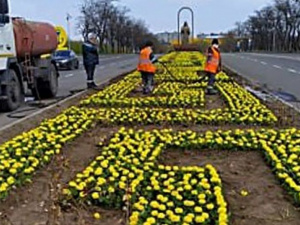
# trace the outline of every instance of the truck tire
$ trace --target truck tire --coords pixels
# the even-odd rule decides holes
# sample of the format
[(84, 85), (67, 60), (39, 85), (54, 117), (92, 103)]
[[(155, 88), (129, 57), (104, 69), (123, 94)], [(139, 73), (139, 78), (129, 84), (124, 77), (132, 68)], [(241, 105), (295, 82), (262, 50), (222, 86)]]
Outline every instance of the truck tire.
[(44, 80), (40, 79), (36, 81), (36, 88), (32, 89), (32, 93), (36, 99), (38, 99), (51, 98), (56, 96), (58, 91), (58, 77), (57, 73), (56, 68), (52, 63), (49, 69), (49, 73), (48, 76), (49, 76), (47, 80)]
[(19, 79), (15, 70), (11, 69), (6, 73), (7, 79), (4, 80), (8, 82), (3, 85), (1, 85), (2, 91), (2, 95), (3, 99), (0, 99), (0, 111), (12, 111), (16, 109), (21, 106), (21, 105), (24, 101), (24, 97), (21, 84)]

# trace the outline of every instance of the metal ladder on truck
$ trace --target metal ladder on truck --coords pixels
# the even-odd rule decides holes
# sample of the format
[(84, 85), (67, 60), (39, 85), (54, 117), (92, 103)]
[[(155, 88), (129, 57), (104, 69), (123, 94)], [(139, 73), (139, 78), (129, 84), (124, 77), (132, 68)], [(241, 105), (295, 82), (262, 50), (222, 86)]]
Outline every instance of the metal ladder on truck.
[(28, 86), (30, 89), (35, 91), (36, 93), (37, 100), (39, 101), (41, 100), (38, 88), (37, 87), (37, 81), (35, 80), (34, 71), (35, 69), (33, 65), (32, 66), (32, 62), (31, 57), (29, 52), (25, 53), (25, 58), (23, 64), (24, 68), (25, 78), (27, 82)]

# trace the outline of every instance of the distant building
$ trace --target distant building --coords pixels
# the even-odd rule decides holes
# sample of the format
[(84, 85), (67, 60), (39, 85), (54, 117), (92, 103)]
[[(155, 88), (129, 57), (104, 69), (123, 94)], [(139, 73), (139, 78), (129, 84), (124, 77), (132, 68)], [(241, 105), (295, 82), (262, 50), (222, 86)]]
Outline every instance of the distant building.
[(199, 39), (216, 39), (214, 38), (218, 39), (222, 39), (226, 37), (225, 36), (223, 33), (216, 34), (218, 33), (212, 33), (208, 34), (202, 33), (200, 34), (198, 34), (197, 37)]
[(163, 33), (159, 33), (155, 35), (156, 37), (159, 41), (160, 42), (163, 44), (171, 44), (173, 41), (178, 39), (178, 32), (161, 32)]

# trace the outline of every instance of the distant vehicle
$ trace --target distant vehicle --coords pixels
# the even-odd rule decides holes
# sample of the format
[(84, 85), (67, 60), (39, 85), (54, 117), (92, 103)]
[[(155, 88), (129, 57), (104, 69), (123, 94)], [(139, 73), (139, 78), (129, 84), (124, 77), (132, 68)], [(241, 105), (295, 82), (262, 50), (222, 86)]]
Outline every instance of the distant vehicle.
[(79, 60), (77, 55), (71, 50), (58, 50), (54, 53), (53, 58), (56, 63), (56, 66), (61, 69), (70, 69), (68, 70), (78, 69), (79, 67)]

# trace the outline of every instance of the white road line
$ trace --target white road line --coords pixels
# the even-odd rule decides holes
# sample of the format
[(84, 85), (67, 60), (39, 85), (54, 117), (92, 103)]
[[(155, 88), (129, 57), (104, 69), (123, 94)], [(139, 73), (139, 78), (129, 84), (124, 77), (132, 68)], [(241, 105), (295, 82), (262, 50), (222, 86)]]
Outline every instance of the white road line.
[(273, 65), (273, 67), (278, 69), (282, 69), (282, 67), (277, 65)]
[(276, 58), (289, 59), (293, 60), (300, 61), (300, 58), (298, 54), (283, 55), (269, 54), (265, 54), (253, 53), (249, 53), (252, 55), (267, 57)]
[(297, 71), (293, 69), (288, 69), (289, 72), (293, 73), (297, 73)]
[(267, 65), (267, 63), (263, 61), (259, 62), (263, 65)]
[(68, 74), (64, 76), (66, 77), (65, 78), (73, 77), (75, 75), (73, 74)]
[(119, 56), (114, 56), (116, 57), (105, 58), (101, 59), (103, 58), (100, 58), (100, 62), (110, 61), (115, 59), (119, 59), (123, 57)]
[(257, 59), (253, 59), (254, 62), (258, 62), (258, 60)]

